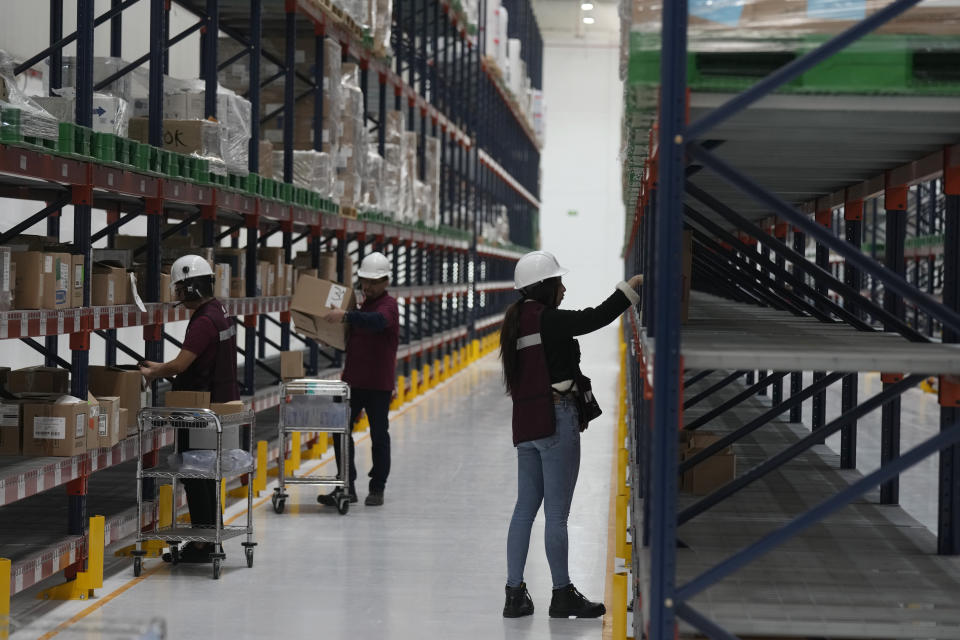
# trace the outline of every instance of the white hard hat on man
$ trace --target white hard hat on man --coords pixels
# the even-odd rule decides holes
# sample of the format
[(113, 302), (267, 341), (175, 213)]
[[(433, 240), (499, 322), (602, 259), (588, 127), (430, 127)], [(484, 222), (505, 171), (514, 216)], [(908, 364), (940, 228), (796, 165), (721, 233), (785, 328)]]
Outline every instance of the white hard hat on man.
[(381, 252), (372, 252), (362, 259), (358, 272), (358, 277), (371, 280), (378, 280), (391, 275), (391, 265), (388, 259)]

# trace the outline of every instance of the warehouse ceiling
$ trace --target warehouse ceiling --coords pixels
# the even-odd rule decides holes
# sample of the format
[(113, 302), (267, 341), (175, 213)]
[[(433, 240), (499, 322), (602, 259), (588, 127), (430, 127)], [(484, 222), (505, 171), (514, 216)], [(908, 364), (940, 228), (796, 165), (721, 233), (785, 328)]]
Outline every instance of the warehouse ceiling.
[[(590, 39), (601, 34), (618, 34), (620, 29), (617, 1), (607, 0), (589, 0), (595, 7), (588, 11), (581, 10), (582, 0), (534, 0), (534, 9), (541, 32), (545, 40), (555, 37), (580, 37)], [(583, 23), (583, 17), (594, 17), (595, 23), (588, 25)]]

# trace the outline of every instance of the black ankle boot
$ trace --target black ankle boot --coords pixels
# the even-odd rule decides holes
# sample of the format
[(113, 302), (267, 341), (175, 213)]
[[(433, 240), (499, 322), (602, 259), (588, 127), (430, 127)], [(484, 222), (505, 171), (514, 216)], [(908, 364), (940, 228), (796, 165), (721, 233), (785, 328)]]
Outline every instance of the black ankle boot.
[(597, 602), (591, 602), (576, 589), (573, 584), (557, 589), (553, 589), (551, 602), (548, 615), (552, 618), (567, 618), (571, 617), (582, 618), (594, 618), (602, 616), (606, 611), (604, 604)]
[(534, 610), (534, 605), (524, 582), (518, 587), (505, 586), (506, 597), (503, 612), (503, 617), (508, 618), (517, 618), (533, 614)]

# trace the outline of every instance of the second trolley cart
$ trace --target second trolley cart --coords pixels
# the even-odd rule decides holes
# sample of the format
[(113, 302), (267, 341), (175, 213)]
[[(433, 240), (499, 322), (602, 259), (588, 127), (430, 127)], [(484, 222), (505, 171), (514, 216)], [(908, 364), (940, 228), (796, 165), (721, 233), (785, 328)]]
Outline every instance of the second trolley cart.
[[(276, 513), (283, 513), (288, 495), (285, 490), (286, 484), (305, 484), (343, 488), (337, 499), (337, 509), (340, 514), (345, 514), (349, 511), (348, 478), (350, 463), (350, 450), (347, 438), (351, 437), (350, 410), (350, 388), (346, 382), (306, 378), (283, 381), (280, 388), (281, 400), (278, 423), (279, 439), (279, 479), (272, 498), (272, 504)], [(284, 460), (286, 453), (286, 434), (293, 432), (318, 432), (339, 433), (343, 435), (340, 440), (342, 471), (332, 476), (286, 476)]]
[[(216, 545), (211, 555), (214, 579), (219, 579), (224, 555), (222, 545), (225, 540), (244, 535), (247, 539), (243, 543), (248, 567), (252, 567), (256, 543), (252, 541), (253, 481), (247, 481), (247, 517), (244, 525), (223, 525), (221, 487), (224, 480), (255, 472), (256, 462), (253, 446), (255, 414), (251, 411), (220, 415), (208, 409), (149, 407), (138, 412), (137, 498), (139, 523), (144, 521), (144, 491), (153, 495), (153, 526), (138, 532), (134, 556), (134, 575), (139, 576), (142, 570), (142, 542), (146, 540), (163, 540), (170, 545), (173, 562), (178, 560), (178, 544), (184, 542), (207, 542)], [(210, 480), (216, 483), (216, 518), (213, 526), (179, 526), (177, 519), (177, 500), (171, 500), (170, 525), (161, 527), (156, 485), (165, 480), (172, 484), (172, 495), (177, 496), (177, 482), (186, 479)], [(190, 450), (182, 452), (178, 433), (173, 455), (158, 465), (147, 468), (144, 463), (145, 438), (155, 437), (161, 428), (175, 428), (193, 436)], [(236, 428), (238, 433), (246, 430), (246, 437), (239, 437), (237, 444), (241, 447), (224, 450), (224, 428)]]

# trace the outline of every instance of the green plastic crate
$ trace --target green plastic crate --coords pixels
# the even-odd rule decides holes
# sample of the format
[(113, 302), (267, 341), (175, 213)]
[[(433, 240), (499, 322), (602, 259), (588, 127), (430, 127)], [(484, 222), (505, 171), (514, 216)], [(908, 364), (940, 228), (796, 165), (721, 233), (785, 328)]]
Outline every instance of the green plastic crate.
[(117, 144), (115, 135), (106, 133), (94, 132), (92, 138), (92, 155), (101, 162), (107, 163), (111, 163), (116, 161)]

